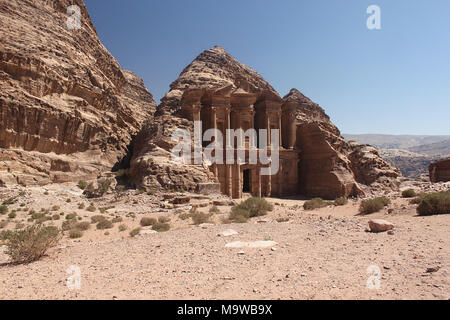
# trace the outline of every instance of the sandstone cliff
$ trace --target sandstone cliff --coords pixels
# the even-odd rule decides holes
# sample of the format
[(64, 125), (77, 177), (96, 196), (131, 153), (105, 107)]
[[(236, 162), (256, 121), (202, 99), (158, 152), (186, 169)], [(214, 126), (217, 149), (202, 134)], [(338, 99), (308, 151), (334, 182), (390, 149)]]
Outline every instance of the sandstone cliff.
[[(279, 97), (274, 88), (257, 73), (236, 60), (221, 47), (215, 47), (200, 54), (180, 75), (178, 79), (171, 84), (170, 90), (161, 101), (153, 120), (146, 124), (136, 140), (136, 146), (131, 163), (131, 177), (136, 186), (144, 188), (178, 188), (192, 191), (199, 182), (215, 181), (206, 166), (191, 166), (171, 162), (170, 151), (175, 144), (169, 139), (176, 128), (192, 128), (192, 122), (182, 118), (179, 111), (182, 97), (185, 90), (195, 88), (218, 88), (230, 85), (234, 88), (242, 88), (246, 91), (254, 93), (268, 91)], [(373, 191), (396, 190), (398, 186), (396, 178), (400, 175), (399, 171), (392, 167), (381, 158), (376, 149), (367, 145), (362, 146), (346, 142), (323, 109), (294, 88), (283, 100), (287, 102), (294, 102), (297, 107), (295, 111), (298, 125), (297, 134), (297, 146), (301, 151), (299, 193), (333, 199), (339, 196), (363, 195)]]
[(398, 186), (396, 179), (400, 174), (398, 170), (391, 166), (380, 157), (377, 149), (372, 146), (346, 142), (335, 125), (331, 122), (329, 117), (319, 105), (313, 102), (296, 89), (292, 89), (283, 99), (283, 101), (297, 104), (296, 115), (297, 121), (299, 125), (297, 131), (297, 146), (301, 150), (300, 159), (300, 170), (301, 192), (306, 195), (315, 196), (332, 199), (338, 196), (360, 195), (372, 191), (366, 186), (370, 186), (372, 190), (377, 189), (395, 190)]
[[(127, 146), (146, 120), (152, 117), (156, 104), (140, 78), (130, 72), (122, 70), (117, 62), (101, 43), (82, 0), (65, 0), (45, 1), (33, 0), (7, 1), (1, 0), (0, 5), (0, 177), (4, 183), (41, 184), (96, 177), (101, 171), (110, 169), (127, 151)], [(81, 29), (71, 31), (67, 26), (67, 8), (71, 5), (77, 5), (81, 10)]]
[(439, 182), (445, 182), (450, 181), (450, 158), (445, 158), (447, 159), (442, 159), (433, 163), (429, 166), (429, 169), (430, 181), (434, 183)]

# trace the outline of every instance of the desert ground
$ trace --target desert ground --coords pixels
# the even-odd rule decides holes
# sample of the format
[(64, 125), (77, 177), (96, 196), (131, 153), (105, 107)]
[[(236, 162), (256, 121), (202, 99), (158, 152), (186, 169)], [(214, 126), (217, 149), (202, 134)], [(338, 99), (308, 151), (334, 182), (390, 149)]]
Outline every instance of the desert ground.
[[(111, 229), (97, 230), (94, 223), (77, 239), (71, 239), (66, 231), (58, 246), (52, 249), (41, 260), (25, 265), (10, 264), (5, 246), (0, 246), (0, 299), (434, 299), (445, 300), (450, 299), (450, 215), (419, 217), (416, 213), (416, 207), (397, 193), (388, 194), (393, 203), (380, 212), (364, 216), (358, 215), (359, 200), (351, 200), (344, 206), (329, 206), (311, 211), (303, 210), (304, 199), (266, 199), (274, 205), (274, 210), (264, 217), (253, 218), (247, 223), (224, 223), (233, 202), (221, 196), (204, 196), (192, 194), (151, 194), (130, 190), (120, 193), (110, 193), (99, 199), (86, 199), (76, 184), (56, 184), (45, 187), (5, 189), (0, 194), (2, 200), (16, 198), (9, 208), (16, 211), (16, 218), (0, 217), (5, 231), (27, 226), (31, 210), (53, 216), (60, 215), (60, 219), (43, 222), (60, 227), (68, 214), (75, 213), (78, 221), (89, 221), (92, 216), (103, 214), (118, 221)], [(171, 230), (164, 232), (156, 232), (144, 226), (136, 237), (129, 236), (130, 231), (138, 227), (142, 217), (162, 217), (170, 219)], [(186, 215), (194, 205), (200, 212), (208, 212), (215, 202), (216, 209), (209, 222), (196, 225)], [(385, 219), (394, 224), (394, 232), (372, 233), (368, 231), (368, 221), (375, 218)], [(68, 269), (71, 265), (80, 269), (80, 287), (74, 288), (67, 284), (72, 275)], [(189, 196), (189, 204), (172, 205), (170, 199)], [(368, 287), (367, 282), (375, 276), (379, 281), (379, 288)], [(249, 243), (243, 247), (225, 247), (231, 242)], [(95, 207), (94, 213), (86, 210), (91, 204)], [(379, 277), (373, 272), (379, 268)]]

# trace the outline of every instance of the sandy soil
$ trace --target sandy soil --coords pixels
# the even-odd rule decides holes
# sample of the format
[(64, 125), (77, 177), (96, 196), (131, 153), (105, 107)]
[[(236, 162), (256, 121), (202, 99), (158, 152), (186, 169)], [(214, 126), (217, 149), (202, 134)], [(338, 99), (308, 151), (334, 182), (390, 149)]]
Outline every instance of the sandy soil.
[[(218, 206), (222, 213), (213, 217), (213, 225), (193, 226), (191, 219), (180, 220), (180, 209), (160, 209), (165, 207), (157, 197), (129, 192), (118, 200), (113, 194), (94, 202), (96, 207), (112, 207), (104, 215), (113, 217), (120, 216), (128, 227), (127, 231), (119, 232), (117, 224), (110, 230), (96, 230), (94, 225), (80, 239), (72, 240), (65, 236), (58, 247), (51, 250), (42, 260), (26, 265), (10, 265), (4, 247), (0, 247), (0, 299), (450, 299), (450, 221), (450, 215), (417, 217), (414, 205), (410, 205), (407, 200), (392, 196), (393, 202), (387, 210), (368, 216), (357, 216), (359, 201), (351, 201), (344, 207), (331, 206), (313, 211), (303, 211), (303, 200), (270, 199), (276, 209), (267, 216), (253, 219), (246, 224), (221, 224), (222, 220), (231, 208), (227, 206)], [(89, 221), (89, 217), (100, 213), (77, 209), (80, 202), (89, 203), (75, 186), (55, 185), (47, 188), (28, 189), (11, 208), (40, 209), (58, 205), (64, 213), (76, 212), (83, 221)], [(147, 234), (132, 238), (128, 234), (129, 230), (138, 226), (141, 216), (169, 216), (172, 229), (167, 232)], [(383, 218), (395, 224), (394, 234), (366, 232), (368, 219)], [(275, 241), (276, 245), (266, 248), (225, 248), (226, 243), (236, 242)], [(71, 265), (80, 269), (81, 285), (79, 289), (68, 289), (67, 280), (71, 275), (66, 271)], [(380, 269), (380, 289), (369, 289), (366, 282), (374, 274), (368, 273), (368, 267)], [(15, 224), (26, 223), (27, 212), (19, 211), (6, 228), (13, 229)], [(239, 233), (228, 237), (217, 235), (229, 228)], [(63, 221), (64, 217), (60, 220), (46, 223), (58, 225)], [(13, 190), (1, 198), (20, 191)], [(430, 268), (439, 269), (434, 272), (426, 272)], [(208, 207), (198, 209), (208, 213)], [(129, 212), (134, 212), (136, 217), (130, 217)], [(71, 203), (65, 202), (70, 195)]]

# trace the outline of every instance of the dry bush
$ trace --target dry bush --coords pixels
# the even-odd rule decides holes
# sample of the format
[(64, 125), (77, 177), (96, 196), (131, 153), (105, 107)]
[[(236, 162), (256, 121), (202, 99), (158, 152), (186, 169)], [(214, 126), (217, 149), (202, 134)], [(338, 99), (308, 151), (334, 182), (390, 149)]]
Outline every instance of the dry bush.
[(191, 217), (193, 221), (194, 225), (197, 225), (205, 223), (209, 223), (211, 215), (201, 212), (197, 212), (193, 214), (192, 213)]
[(131, 230), (129, 234), (131, 236), (129, 237), (134, 237), (138, 235), (140, 233), (141, 229), (142, 228), (136, 228), (132, 230)]
[(80, 230), (76, 229), (69, 231), (69, 237), (72, 239), (77, 239), (82, 237), (83, 236), (83, 232)]
[(61, 232), (56, 227), (50, 226), (45, 227), (42, 225), (33, 225), (23, 229), (12, 232), (7, 236), (6, 243), (7, 248), (6, 252), (10, 257), (13, 263), (29, 263), (37, 260), (44, 256), (47, 250), (57, 245), (61, 237)]
[(361, 214), (369, 214), (373, 213), (378, 212), (391, 203), (391, 201), (386, 197), (379, 197), (373, 199), (363, 200), (360, 205), (359, 212)]
[(402, 197), (405, 198), (413, 198), (417, 196), (417, 195), (414, 189), (407, 189), (402, 192)]
[(9, 209), (8, 208), (6, 205), (0, 205), (0, 215), (3, 215), (7, 213)]
[(348, 204), (348, 199), (343, 197), (341, 197), (334, 200), (334, 205), (337, 206), (343, 206), (347, 204)]
[(105, 219), (100, 221), (99, 221), (96, 226), (97, 229), (100, 230), (110, 229), (113, 228), (113, 224), (112, 221)]
[(157, 223), (153, 224), (152, 229), (158, 232), (165, 232), (169, 230), (170, 230), (170, 225), (167, 223), (155, 222)]
[(161, 216), (158, 218), (158, 222), (163, 223), (167, 223), (171, 221), (171, 219), (169, 217)]
[(127, 230), (127, 226), (124, 224), (120, 224), (118, 228), (120, 232), (122, 232), (126, 230)]
[(155, 224), (156, 222), (157, 224), (157, 220), (154, 218), (147, 217), (143, 217), (140, 222), (140, 225), (144, 227), (149, 226), (151, 226)]
[(421, 216), (425, 216), (441, 214), (450, 214), (450, 190), (445, 192), (431, 193), (424, 196), (419, 205), (417, 209), (417, 213)]
[(303, 206), (304, 209), (309, 211), (325, 207), (329, 204), (321, 198), (314, 198), (310, 200), (305, 202)]
[(232, 208), (232, 214), (235, 210), (236, 211), (240, 213), (243, 211), (247, 211), (248, 213), (248, 218), (263, 216), (267, 214), (268, 212), (273, 210), (273, 205), (268, 202), (263, 198), (253, 197), (250, 198), (236, 205)]
[(82, 231), (85, 231), (89, 229), (90, 227), (90, 223), (86, 221), (82, 222), (79, 222), (75, 224), (74, 229)]
[(96, 216), (92, 216), (91, 219), (91, 223), (94, 224), (95, 224), (101, 221), (106, 219), (106, 217), (101, 215), (94, 215)]

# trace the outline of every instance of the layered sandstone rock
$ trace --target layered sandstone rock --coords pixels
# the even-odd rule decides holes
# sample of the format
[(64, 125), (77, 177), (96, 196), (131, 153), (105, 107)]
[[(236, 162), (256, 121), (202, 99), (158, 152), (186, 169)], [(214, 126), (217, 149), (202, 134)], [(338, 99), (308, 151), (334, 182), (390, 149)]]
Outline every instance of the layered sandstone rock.
[(445, 182), (450, 181), (450, 158), (446, 158), (435, 162), (430, 165), (429, 168), (430, 181), (434, 183), (439, 182)]
[[(23, 0), (19, 1), (0, 1), (0, 174), (5, 183), (39, 184), (74, 180), (85, 177), (93, 177), (102, 171), (110, 169), (127, 151), (127, 146), (146, 120), (152, 117), (157, 105), (139, 77), (130, 72), (122, 70), (117, 62), (100, 42), (83, 1), (56, 0), (51, 1)], [(81, 29), (69, 30), (67, 26), (67, 8), (71, 5), (77, 5), (81, 10)]]
[(372, 146), (346, 142), (335, 125), (331, 122), (329, 117), (319, 105), (313, 102), (296, 89), (292, 89), (283, 99), (286, 105), (295, 105), (297, 125), (297, 147), (301, 150), (299, 171), (300, 175), (300, 190), (303, 194), (311, 196), (319, 196), (325, 198), (332, 199), (338, 196), (358, 196), (372, 191), (397, 190), (399, 185), (397, 179), (400, 175), (399, 170), (393, 167), (381, 158), (377, 149)]
[(199, 166), (192, 166), (182, 163), (172, 163), (170, 152), (175, 144), (171, 139), (172, 132), (180, 127), (192, 130), (193, 122), (183, 118), (181, 111), (182, 99), (186, 90), (227, 88), (228, 91), (238, 89), (243, 92), (254, 93), (260, 96), (272, 96), (281, 102), (284, 119), (291, 119), (293, 114), (295, 121), (288, 123), (289, 130), (285, 130), (283, 140), (286, 148), (300, 150), (298, 194), (302, 194), (333, 199), (340, 196), (357, 196), (375, 191), (396, 190), (398, 186), (397, 178), (401, 173), (381, 159), (376, 148), (349, 143), (342, 138), (339, 131), (332, 123), (322, 108), (294, 89), (282, 100), (272, 86), (258, 74), (233, 58), (222, 48), (216, 47), (202, 53), (183, 71), (178, 79), (170, 85), (170, 90), (162, 100), (153, 120), (147, 123), (137, 139), (135, 151), (131, 163), (131, 177), (137, 187), (146, 188), (175, 188), (193, 190), (198, 183), (217, 182), (206, 164)]

